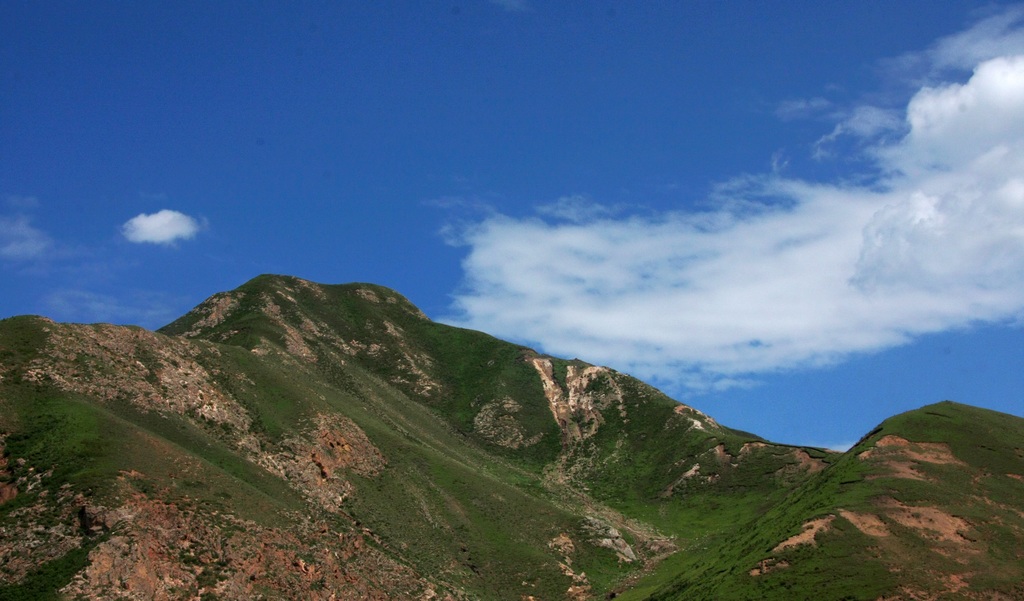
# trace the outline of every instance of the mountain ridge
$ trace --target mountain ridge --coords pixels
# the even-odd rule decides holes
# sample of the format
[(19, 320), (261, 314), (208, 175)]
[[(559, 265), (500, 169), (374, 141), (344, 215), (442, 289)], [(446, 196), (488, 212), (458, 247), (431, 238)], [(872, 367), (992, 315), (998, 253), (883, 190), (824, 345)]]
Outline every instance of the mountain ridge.
[[(212, 297), (155, 333), (127, 326), (60, 324), (36, 316), (0, 320), (0, 430), (5, 464), (0, 489), (0, 598), (64, 597), (195, 598), (352, 598), (547, 599), (792, 598), (793, 591), (834, 591), (836, 598), (932, 598), (994, 594), (1022, 597), (1013, 579), (1024, 536), (1020, 498), (1023, 419), (944, 402), (886, 420), (846, 453), (774, 443), (727, 427), (625, 374), (581, 361), (559, 359), (477, 332), (434, 323), (398, 292), (371, 284), (323, 285), (288, 276), (265, 275)], [(867, 550), (882, 544), (932, 570), (914, 571)], [(838, 585), (820, 576), (828, 561), (854, 563)], [(996, 554), (959, 541), (969, 535), (1001, 542)], [(271, 543), (258, 558), (245, 555), (254, 531)], [(917, 513), (948, 526), (934, 531), (906, 517)], [(163, 562), (147, 562), (139, 548), (163, 550)], [(988, 450), (972, 441), (988, 432), (998, 444)], [(972, 553), (965, 564), (950, 560), (941, 553)], [(947, 489), (972, 482), (973, 497)], [(33, 523), (46, 534), (25, 532), (20, 522)]]

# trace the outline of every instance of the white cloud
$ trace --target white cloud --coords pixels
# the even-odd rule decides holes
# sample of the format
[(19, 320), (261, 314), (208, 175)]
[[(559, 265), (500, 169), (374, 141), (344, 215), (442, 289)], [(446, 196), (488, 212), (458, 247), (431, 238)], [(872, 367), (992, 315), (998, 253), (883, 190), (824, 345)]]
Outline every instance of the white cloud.
[(983, 19), (965, 31), (939, 39), (919, 60), (923, 60), (930, 65), (932, 71), (947, 69), (970, 69), (978, 64), (996, 57), (1024, 53), (1024, 7), (1016, 6)]
[(812, 156), (817, 159), (829, 158), (832, 154), (831, 145), (842, 136), (850, 136), (862, 140), (870, 140), (887, 135), (905, 131), (904, 121), (899, 111), (866, 105), (856, 107), (838, 123), (830, 133), (820, 138), (815, 144)]
[(882, 62), (882, 71), (888, 73), (899, 84), (907, 84), (917, 87), (928, 85), (972, 69), (979, 64), (997, 57), (1010, 56), (1024, 53), (1024, 6), (1018, 6), (999, 9), (978, 21), (965, 30), (939, 39), (927, 49), (908, 53)]
[(783, 120), (787, 120), (800, 119), (819, 115), (833, 107), (832, 102), (822, 97), (812, 97), (814, 98), (792, 99), (781, 102), (776, 109), (776, 116)]
[(593, 202), (584, 195), (577, 194), (561, 197), (553, 203), (536, 207), (538, 213), (554, 218), (574, 222), (585, 222), (608, 216), (615, 212), (615, 209)]
[(153, 214), (141, 214), (127, 221), (122, 227), (122, 233), (130, 242), (141, 243), (169, 244), (180, 239), (192, 239), (200, 229), (200, 224), (193, 218), (177, 211), (165, 209)]
[[(532, 343), (551, 353), (608, 364), (660, 383), (711, 389), (745, 382), (758, 373), (834, 362), (854, 353), (872, 352), (903, 343), (918, 335), (962, 327), (978, 321), (1019, 318), (1024, 312), (1024, 58), (1006, 55), (981, 62), (968, 81), (921, 88), (907, 104), (897, 139), (875, 141), (869, 152), (884, 175), (867, 188), (843, 183), (818, 185), (783, 177), (743, 178), (741, 185), (723, 188), (721, 209), (569, 222), (491, 215), (462, 232), (461, 242), (469, 247), (463, 289), (455, 296), (453, 323)], [(892, 115), (865, 108), (859, 125), (847, 125), (858, 136), (896, 128)]]
[(52, 247), (52, 241), (44, 232), (32, 226), (29, 218), (25, 216), (16, 216), (10, 217), (0, 216), (0, 258), (10, 260), (29, 260), (39, 258)]
[(963, 84), (955, 83), (922, 89), (910, 100), (906, 118), (910, 131), (901, 144), (885, 151), (888, 160), (896, 167), (910, 172), (961, 167), (988, 152), (1024, 141), (1024, 54), (991, 59), (978, 65), (969, 81)]

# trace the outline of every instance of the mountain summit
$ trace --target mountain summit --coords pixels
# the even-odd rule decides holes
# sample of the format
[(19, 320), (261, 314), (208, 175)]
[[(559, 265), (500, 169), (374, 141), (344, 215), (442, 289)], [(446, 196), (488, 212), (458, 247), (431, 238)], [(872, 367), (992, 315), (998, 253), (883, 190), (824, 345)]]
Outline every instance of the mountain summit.
[(777, 444), (725, 426), (628, 375), (577, 360), (563, 360), (477, 332), (434, 323), (398, 292), (370, 284), (322, 285), (292, 277), (264, 275), (211, 298), (156, 332), (125, 326), (64, 324), (29, 315), (0, 322), (0, 599), (602, 599), (883, 599), (1024, 598), (1024, 420), (947, 401), (888, 419), (846, 453)]

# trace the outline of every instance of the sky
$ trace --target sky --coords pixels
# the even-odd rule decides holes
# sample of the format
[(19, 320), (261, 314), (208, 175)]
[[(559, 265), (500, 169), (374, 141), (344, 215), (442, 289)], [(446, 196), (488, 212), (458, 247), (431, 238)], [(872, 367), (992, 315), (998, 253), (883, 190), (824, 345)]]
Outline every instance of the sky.
[(890, 415), (947, 399), (1024, 416), (1024, 4), (956, 2), (542, 2), (535, 0), (412, 2), (9, 2), (0, 2), (0, 317), (38, 313), (58, 320), (163, 326), (206, 298), (265, 272), (292, 275), (323, 283), (370, 282), (395, 288), (437, 321), (477, 329), (559, 356), (582, 359), (638, 376), (723, 423), (779, 442), (845, 448)]

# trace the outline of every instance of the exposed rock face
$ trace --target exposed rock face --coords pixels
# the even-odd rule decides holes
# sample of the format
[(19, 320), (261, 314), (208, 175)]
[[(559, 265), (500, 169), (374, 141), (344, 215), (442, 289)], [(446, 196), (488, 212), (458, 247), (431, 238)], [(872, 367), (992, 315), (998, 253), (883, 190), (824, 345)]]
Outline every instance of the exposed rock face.
[[(379, 294), (370, 288), (361, 287), (355, 290), (355, 294), (375, 304), (379, 304), (383, 303), (393, 305), (400, 305), (404, 310), (418, 319), (427, 320), (427, 316), (417, 307), (416, 307), (403, 298), (396, 298), (396, 296), (388, 295), (382, 300)], [(303, 284), (317, 286), (314, 284), (300, 280)]]
[(810, 473), (816, 473), (823, 470), (827, 465), (824, 461), (811, 457), (804, 449), (793, 449), (792, 454), (797, 460), (797, 465), (802, 469), (806, 469)]
[(245, 600), (257, 598), (356, 599), (409, 599), (438, 598), (434, 586), (376, 549), (365, 533), (334, 533), (323, 524), (305, 523), (297, 531), (268, 528), (227, 515), (209, 514), (136, 495), (118, 511), (119, 517), (109, 537), (90, 552), (88, 567), (61, 591), (65, 596), (95, 600), (118, 598), (164, 601), (199, 598), (207, 594), (220, 599)]
[(264, 467), (285, 479), (293, 486), (324, 509), (335, 512), (340, 510), (341, 505), (355, 489), (345, 474), (346, 470), (367, 477), (377, 476), (387, 465), (386, 459), (354, 422), (342, 416), (320, 414), (314, 421), (314, 428), (306, 433), (289, 438), (281, 444), (281, 450), (275, 453), (263, 453), (256, 456), (256, 460)]
[(912, 442), (899, 436), (887, 435), (876, 441), (874, 447), (858, 454), (858, 459), (875, 463), (885, 468), (891, 477), (919, 480), (928, 480), (927, 476), (921, 471), (922, 464), (952, 465), (962, 466), (966, 465), (954, 456), (947, 445), (940, 443)]
[[(633, 586), (678, 546), (724, 563), (676, 579), (688, 588), (661, 591), (666, 598), (711, 598), (737, 581), (779, 570), (794, 578), (819, 577), (818, 563), (800, 563), (811, 553), (832, 558), (837, 537), (847, 536), (851, 562), (875, 562), (892, 574), (906, 574), (919, 564), (937, 571), (898, 582), (871, 598), (925, 598), (945, 593), (969, 597), (992, 581), (1018, 592), (1023, 515), (1015, 494), (1024, 475), (1019, 429), (1003, 433), (1011, 449), (982, 468), (988, 448), (956, 458), (944, 444), (912, 442), (894, 435), (921, 429), (892, 429), (858, 456), (829, 457), (819, 450), (772, 444), (718, 425), (710, 417), (620, 373), (580, 362), (544, 358), (517, 345), (424, 322), (401, 296), (371, 285), (321, 286), (293, 278), (266, 277), (239, 291), (217, 295), (159, 334), (114, 326), (63, 325), (31, 317), (0, 321), (0, 595), (35, 580), (60, 558), (63, 571), (52, 587), (75, 599), (571, 599), (611, 598)], [(706, 516), (729, 503), (730, 521)], [(562, 447), (555, 443), (545, 407), (559, 429)], [(754, 582), (766, 592), (775, 585), (771, 577)], [(981, 440), (998, 429), (986, 421)]]
[(584, 527), (590, 534), (593, 538), (588, 541), (597, 546), (610, 549), (614, 551), (620, 561), (630, 563), (638, 560), (637, 555), (621, 535), (619, 531), (613, 527), (593, 517), (588, 517), (584, 523)]
[[(669, 497), (673, 495), (676, 488), (683, 484), (687, 481), (700, 475), (701, 466), (700, 463), (695, 463), (670, 484), (660, 493), (660, 496), (665, 497)], [(706, 477), (704, 481), (708, 481)]]
[[(576, 550), (575, 545), (567, 533), (561, 533), (548, 543), (549, 547), (562, 555), (562, 560), (559, 564), (559, 568), (563, 574), (571, 579), (571, 583), (565, 593), (565, 597), (570, 601), (585, 601), (591, 599), (591, 593), (592, 587), (585, 572), (574, 570), (573, 565), (573, 555)], [(532, 601), (540, 601), (531, 596)]]
[(215, 327), (224, 321), (238, 306), (240, 301), (246, 296), (242, 292), (225, 292), (214, 295), (192, 310), (192, 313), (201, 316), (183, 336), (190, 337), (196, 336), (203, 331)]
[(714, 431), (722, 429), (717, 422), (709, 416), (694, 408), (680, 403), (674, 409), (674, 413), (689, 422), (690, 427), (698, 430), (707, 431)]
[[(82, 499), (71, 492), (68, 487), (62, 487), (55, 495), (40, 495), (32, 502), (10, 512), (0, 528), (0, 585), (19, 582), (28, 574), (47, 562), (57, 559), (82, 546), (85, 536), (76, 517), (83, 504)], [(27, 493), (37, 492), (52, 475), (33, 471), (28, 475), (15, 483)]]
[(488, 403), (483, 406), (474, 418), (474, 428), (477, 433), (496, 445), (513, 449), (532, 446), (541, 440), (543, 433), (539, 433), (527, 439), (525, 430), (514, 415), (522, 410), (522, 406), (509, 396)]
[(844, 509), (839, 509), (839, 515), (848, 521), (855, 527), (864, 534), (878, 538), (888, 537), (890, 533), (884, 522), (876, 515), (869, 513), (854, 512)]
[[(320, 286), (301, 280), (295, 280), (300, 284), (290, 285), (279, 283), (275, 293), (261, 292), (262, 312), (284, 336), (284, 354), (266, 339), (252, 351), (261, 354), (279, 353), (285, 360), (296, 358), (308, 363), (319, 363), (322, 356), (327, 356), (327, 363), (336, 362), (344, 364), (347, 357), (361, 359), (390, 361), (393, 373), (389, 378), (392, 383), (410, 387), (414, 394), (425, 397), (433, 397), (441, 392), (441, 384), (430, 375), (434, 359), (410, 345), (404, 329), (388, 320), (376, 321), (368, 320), (360, 326), (364, 333), (356, 337), (345, 336), (322, 323), (315, 313), (308, 311), (295, 299), (299, 288), (313, 292), (315, 297), (325, 301), (327, 295)], [(359, 287), (350, 293), (373, 304), (395, 305), (419, 319), (426, 319), (425, 315), (407, 301), (396, 296), (383, 296), (372, 289)]]
[(46, 327), (50, 337), (45, 358), (35, 360), (25, 372), (24, 378), (30, 381), (50, 381), (65, 391), (74, 392), (107, 401), (127, 401), (144, 410), (166, 411), (230, 427), (242, 432), (249, 431), (250, 420), (246, 411), (233, 399), (223, 393), (210, 372), (197, 361), (203, 353), (217, 353), (216, 349), (205, 343), (166, 337), (142, 329), (105, 325), (86, 326), (69, 324), (53, 324)]
[[(608, 369), (603, 367), (589, 366), (582, 369), (574, 365), (567, 366), (565, 389), (556, 381), (551, 360), (540, 357), (534, 357), (529, 360), (540, 376), (543, 389), (553, 416), (561, 431), (564, 444), (571, 446), (593, 435), (604, 421), (602, 411), (614, 403), (625, 418), (626, 408), (621, 390)], [(608, 384), (608, 390), (601, 393), (594, 392), (591, 385), (600, 378)]]
[(835, 515), (828, 515), (817, 519), (811, 520), (803, 524), (801, 532), (781, 542), (772, 549), (773, 554), (789, 548), (804, 545), (816, 545), (815, 539), (818, 534), (829, 529), (833, 520), (835, 519)]

